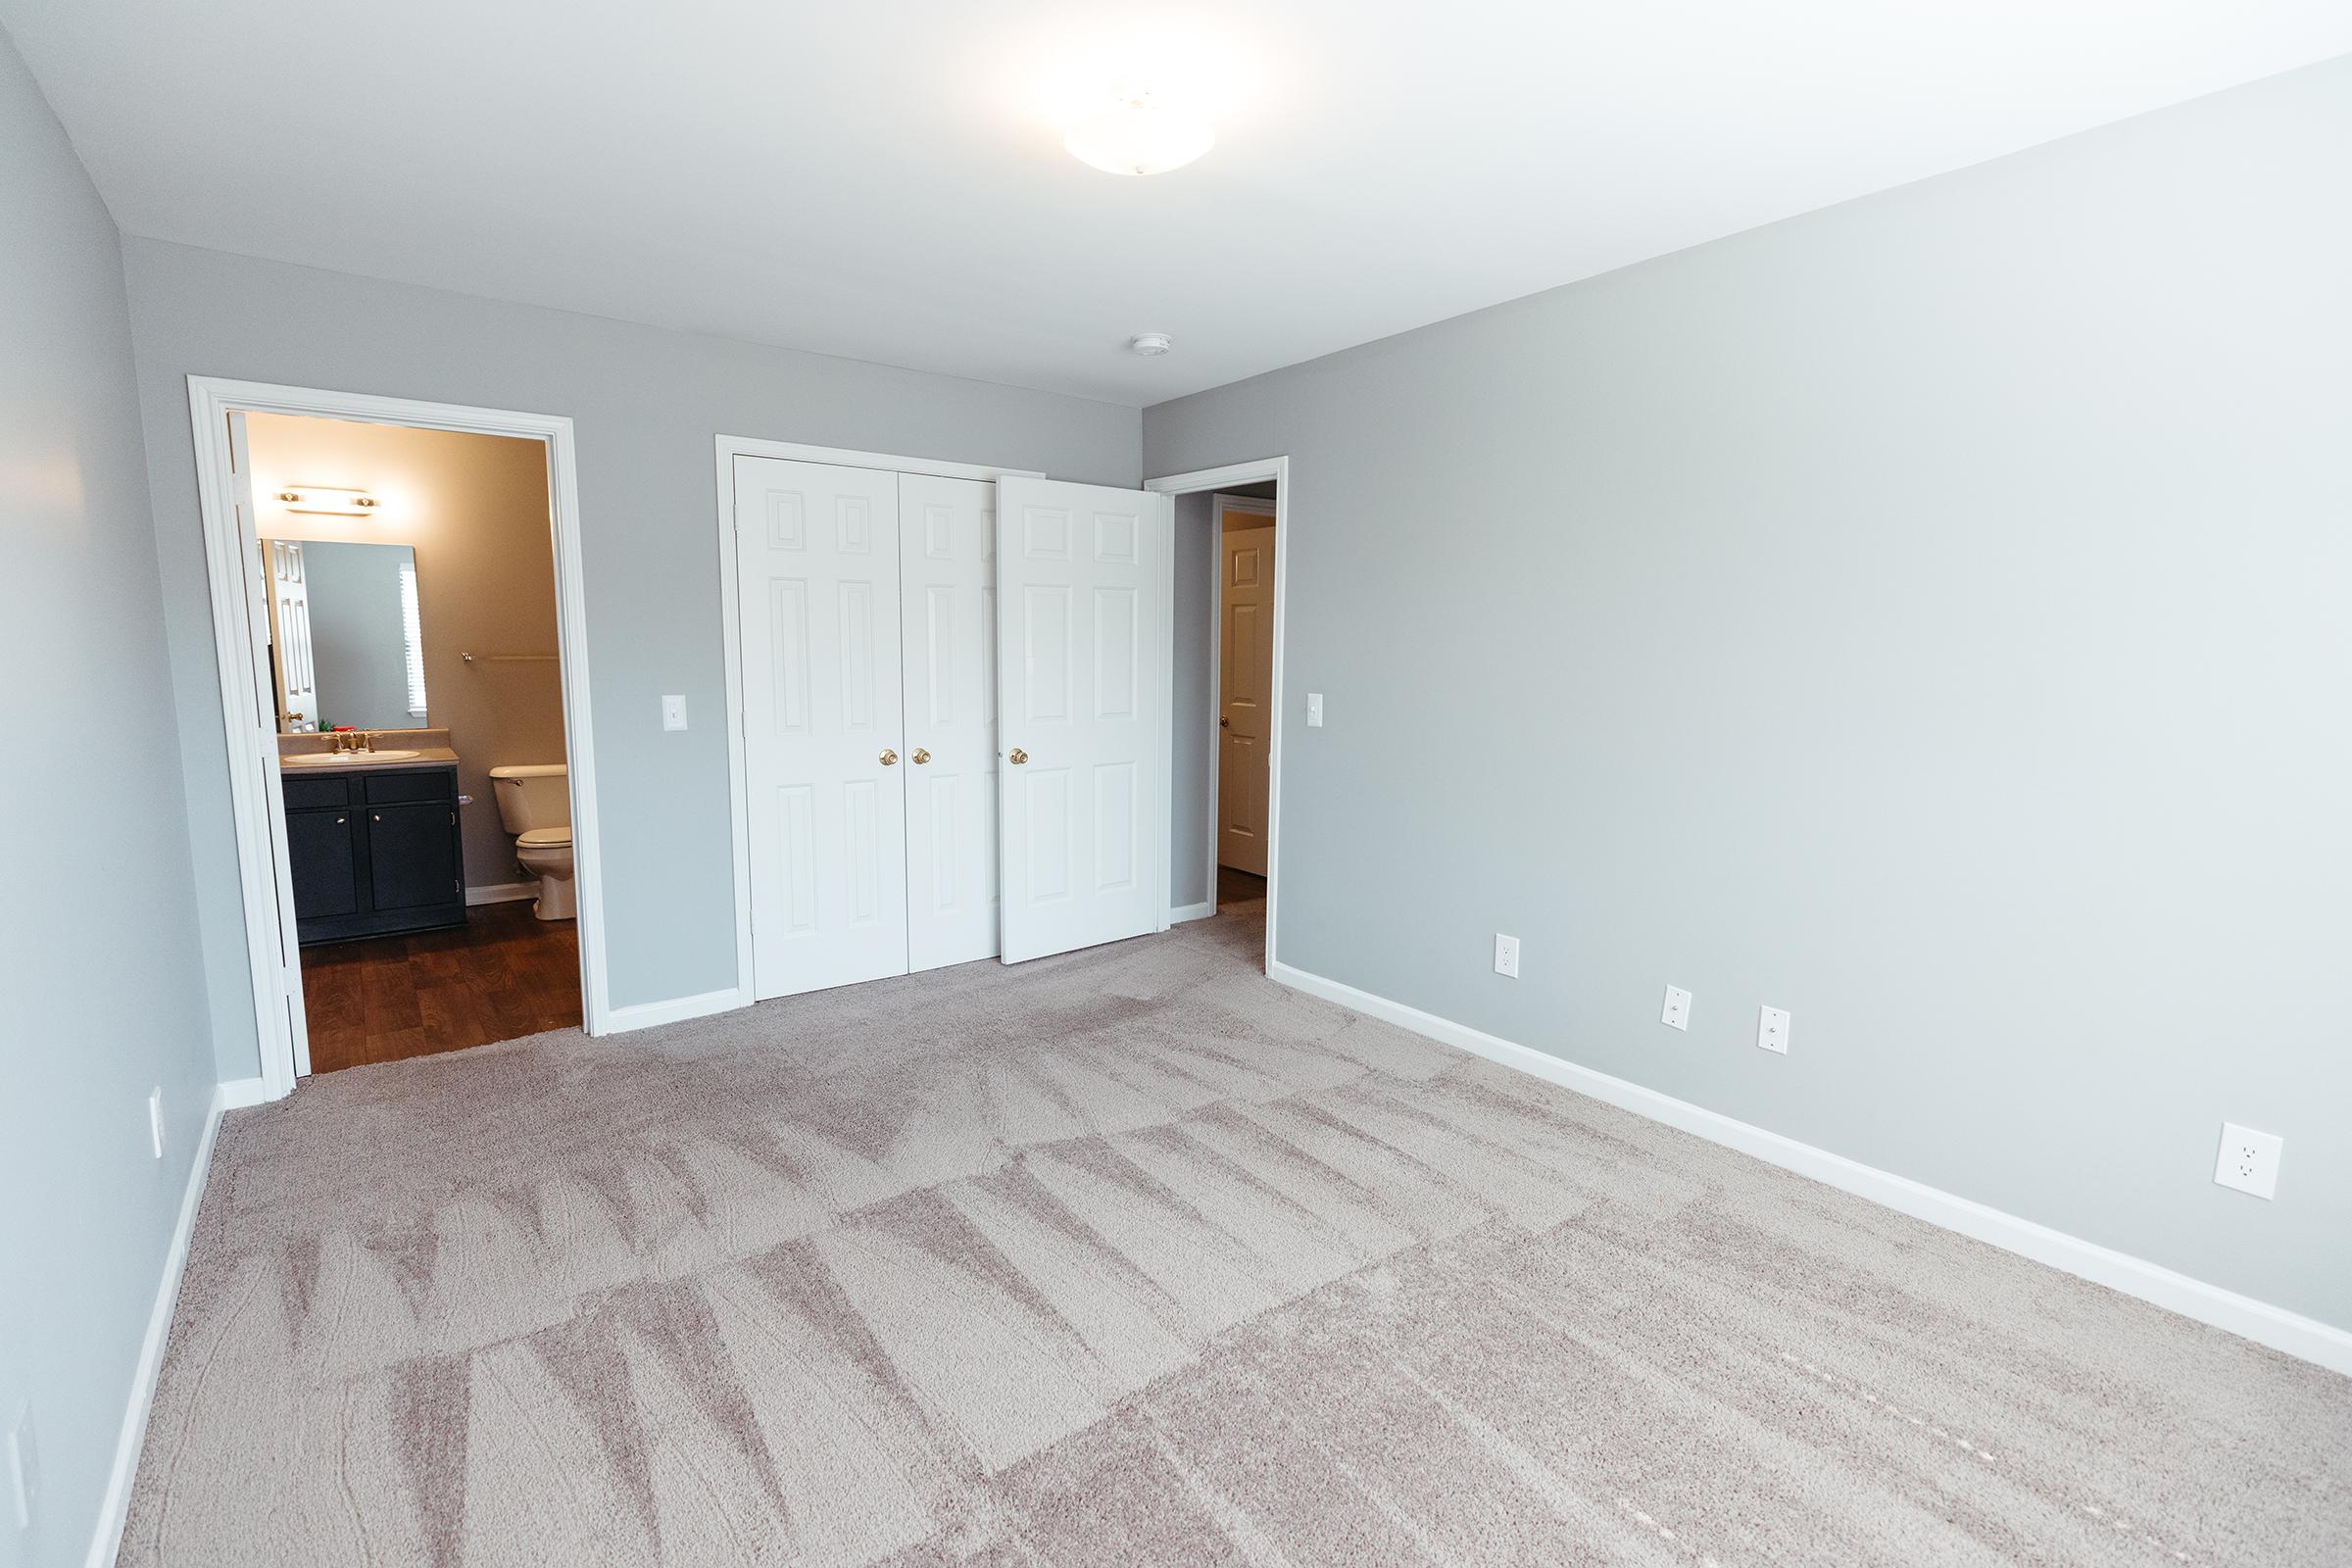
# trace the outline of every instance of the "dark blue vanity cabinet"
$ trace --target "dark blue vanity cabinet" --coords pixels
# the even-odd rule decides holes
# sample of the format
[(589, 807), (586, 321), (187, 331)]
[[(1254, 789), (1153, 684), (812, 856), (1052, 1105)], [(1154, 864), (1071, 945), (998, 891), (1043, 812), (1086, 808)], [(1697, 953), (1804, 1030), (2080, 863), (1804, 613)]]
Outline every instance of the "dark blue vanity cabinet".
[(455, 766), (368, 770), (364, 763), (335, 764), (332, 773), (288, 770), (283, 776), (289, 861), (300, 943), (307, 944), (459, 926), (466, 921)]

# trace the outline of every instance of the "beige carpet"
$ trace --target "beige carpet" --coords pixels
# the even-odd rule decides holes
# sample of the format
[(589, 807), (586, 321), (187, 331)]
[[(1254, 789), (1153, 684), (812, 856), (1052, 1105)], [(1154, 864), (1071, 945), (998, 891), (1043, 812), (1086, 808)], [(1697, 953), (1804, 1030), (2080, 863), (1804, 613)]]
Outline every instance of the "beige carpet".
[(122, 1562), (135, 1565), (1312, 1564), (2337, 1564), (2352, 1563), (2352, 1383), (1267, 983), (1253, 972), (1256, 907), (1166, 935), (1010, 970), (984, 963), (597, 1043), (571, 1032), (336, 1075), (224, 1124), (137, 1482)]

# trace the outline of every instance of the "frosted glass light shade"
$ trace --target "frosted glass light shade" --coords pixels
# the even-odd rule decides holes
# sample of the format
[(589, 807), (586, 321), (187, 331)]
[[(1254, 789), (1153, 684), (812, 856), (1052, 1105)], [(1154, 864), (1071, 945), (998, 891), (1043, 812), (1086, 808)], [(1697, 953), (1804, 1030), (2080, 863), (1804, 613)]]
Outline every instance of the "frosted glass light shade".
[(1065, 147), (1074, 157), (1098, 170), (1121, 175), (1150, 175), (1173, 170), (1197, 160), (1213, 146), (1214, 130), (1204, 118), (1154, 102), (1147, 93), (1121, 103), (1080, 122), (1065, 134)]

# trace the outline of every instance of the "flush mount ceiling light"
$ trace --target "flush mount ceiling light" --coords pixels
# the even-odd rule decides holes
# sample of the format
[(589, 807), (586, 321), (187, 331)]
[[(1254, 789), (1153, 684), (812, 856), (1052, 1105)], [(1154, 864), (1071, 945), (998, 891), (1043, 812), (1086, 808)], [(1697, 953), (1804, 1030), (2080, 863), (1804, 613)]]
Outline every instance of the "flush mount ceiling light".
[(1169, 334), (1162, 332), (1146, 332), (1138, 334), (1132, 338), (1129, 345), (1132, 352), (1142, 357), (1156, 357), (1165, 355), (1172, 350), (1172, 339)]
[(1150, 90), (1120, 87), (1116, 103), (1071, 127), (1064, 136), (1064, 147), (1082, 162), (1101, 171), (1121, 175), (1152, 175), (1180, 168), (1201, 157), (1214, 143), (1214, 130), (1204, 117), (1156, 100)]
[(360, 490), (323, 487), (283, 488), (275, 493), (275, 498), (288, 512), (350, 515), (367, 515), (377, 508), (377, 499), (370, 494)]

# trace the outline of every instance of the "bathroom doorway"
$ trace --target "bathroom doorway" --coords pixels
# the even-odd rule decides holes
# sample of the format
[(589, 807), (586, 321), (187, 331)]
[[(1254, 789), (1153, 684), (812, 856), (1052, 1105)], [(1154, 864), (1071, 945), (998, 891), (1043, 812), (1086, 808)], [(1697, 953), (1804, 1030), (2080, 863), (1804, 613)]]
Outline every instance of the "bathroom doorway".
[(266, 1098), (288, 1092), (299, 1077), (602, 1022), (603, 968), (568, 420), (191, 379), (203, 498)]

